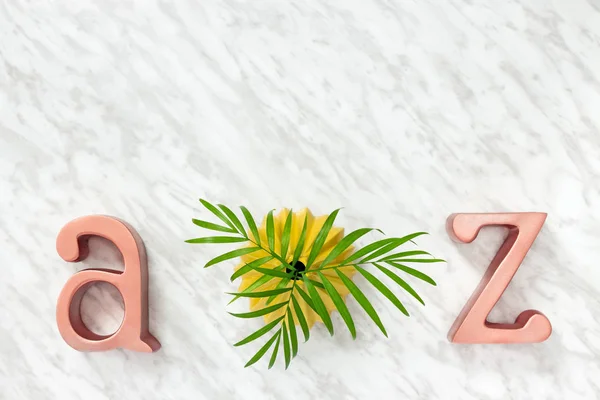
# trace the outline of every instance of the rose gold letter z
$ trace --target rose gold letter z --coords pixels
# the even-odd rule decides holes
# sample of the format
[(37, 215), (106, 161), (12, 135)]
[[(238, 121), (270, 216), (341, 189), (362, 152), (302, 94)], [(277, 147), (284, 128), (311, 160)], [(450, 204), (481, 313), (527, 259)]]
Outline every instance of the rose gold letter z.
[(492, 323), (487, 321), (487, 316), (500, 298), (522, 262), (544, 224), (547, 214), (530, 212), (532, 213), (506, 213), (454, 214), (449, 217), (447, 223), (447, 230), (453, 240), (470, 244), (477, 236), (483, 226), (502, 226), (508, 228), (509, 233), (487, 270), (479, 285), (455, 321), (448, 335), (450, 341), (456, 343), (525, 343), (542, 342), (550, 336), (552, 329), (550, 322), (541, 312), (534, 310), (526, 310), (519, 315), (514, 323)]

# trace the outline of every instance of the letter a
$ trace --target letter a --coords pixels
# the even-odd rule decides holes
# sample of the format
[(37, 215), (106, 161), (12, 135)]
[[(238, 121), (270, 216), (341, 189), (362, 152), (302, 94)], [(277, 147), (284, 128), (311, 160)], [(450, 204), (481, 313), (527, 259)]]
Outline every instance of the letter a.
[(456, 343), (525, 343), (542, 342), (550, 336), (552, 329), (550, 322), (541, 312), (534, 310), (526, 310), (519, 315), (514, 323), (492, 323), (487, 321), (487, 316), (498, 301), (513, 277), (544, 224), (547, 213), (508, 213), (454, 214), (449, 217), (447, 223), (448, 234), (457, 242), (472, 243), (483, 226), (503, 226), (508, 228), (509, 233), (487, 270), (479, 285), (453, 324), (448, 335), (450, 341)]
[[(57, 238), (57, 252), (65, 261), (74, 262), (83, 260), (88, 254), (87, 242), (90, 236), (100, 236), (114, 243), (122, 253), (125, 268), (123, 272), (104, 269), (88, 269), (77, 272), (67, 281), (58, 298), (56, 317), (59, 330), (67, 344), (79, 351), (102, 351), (121, 348), (142, 352), (152, 352), (161, 348), (158, 340), (149, 333), (148, 322), (148, 284), (147, 261), (145, 248), (141, 239), (134, 229), (124, 222), (110, 216), (93, 215), (75, 219), (64, 226)], [(81, 319), (80, 308), (82, 297), (91, 284), (99, 281), (109, 282), (119, 290), (124, 301), (125, 310), (123, 322), (115, 333), (105, 336), (96, 334), (87, 328)]]

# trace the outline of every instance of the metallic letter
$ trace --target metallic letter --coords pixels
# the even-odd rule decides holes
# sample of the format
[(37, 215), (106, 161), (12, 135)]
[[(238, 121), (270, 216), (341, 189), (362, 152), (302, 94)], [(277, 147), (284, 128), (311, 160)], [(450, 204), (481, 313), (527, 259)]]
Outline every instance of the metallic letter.
[[(146, 253), (142, 240), (132, 227), (118, 219), (107, 216), (95, 215), (78, 218), (65, 225), (57, 237), (57, 252), (65, 261), (74, 262), (83, 260), (88, 254), (87, 239), (91, 236), (100, 236), (114, 243), (123, 255), (125, 268), (123, 272), (105, 269), (88, 269), (77, 272), (66, 283), (59, 296), (57, 306), (57, 324), (62, 337), (73, 348), (80, 351), (101, 351), (122, 348), (142, 352), (153, 352), (160, 348), (159, 341), (148, 332), (148, 281)], [(125, 309), (124, 318), (121, 325), (115, 333), (105, 336), (96, 334), (88, 329), (81, 319), (80, 310), (81, 301), (85, 292), (90, 285), (99, 281), (109, 282), (119, 290), (124, 301)]]
[(489, 313), (498, 301), (513, 277), (544, 224), (547, 213), (512, 213), (452, 214), (447, 221), (447, 231), (453, 240), (465, 243), (472, 243), (483, 226), (503, 226), (509, 229), (508, 236), (489, 266), (479, 285), (453, 324), (448, 335), (450, 341), (456, 343), (523, 343), (542, 342), (550, 336), (552, 329), (550, 322), (541, 312), (534, 310), (526, 310), (519, 315), (514, 323), (491, 323), (486, 320)]

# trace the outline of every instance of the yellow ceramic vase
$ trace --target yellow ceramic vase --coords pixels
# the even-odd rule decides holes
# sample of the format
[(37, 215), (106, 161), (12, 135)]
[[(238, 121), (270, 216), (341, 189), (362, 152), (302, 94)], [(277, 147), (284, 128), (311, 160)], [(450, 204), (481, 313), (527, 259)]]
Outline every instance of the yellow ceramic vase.
[[(291, 263), (300, 238), (305, 218), (307, 222), (307, 227), (305, 241), (302, 252), (296, 265), (296, 270), (303, 270), (317, 235), (327, 218), (327, 215), (315, 217), (307, 208), (292, 214), (292, 222), (289, 246), (285, 260)], [(322, 262), (344, 236), (344, 228), (332, 227), (316, 259), (305, 274), (313, 281), (322, 282), (317, 274), (309, 272), (320, 266)], [(309, 327), (313, 326), (315, 322), (322, 322), (320, 316), (308, 305), (297, 291), (289, 291), (277, 296), (271, 301), (270, 305), (288, 301), (292, 294), (298, 302)], [(274, 254), (281, 255), (281, 240), (286, 219), (291, 210), (283, 209), (279, 214), (274, 216), (275, 245)], [(302, 280), (291, 279), (281, 287), (280, 279), (275, 278), (256, 288), (252, 291), (258, 292), (293, 286), (294, 284), (306, 292), (306, 289)], [(333, 285), (344, 301), (349, 292), (333, 269), (324, 269), (322, 272)], [(239, 288), (240, 293), (264, 275), (256, 271), (250, 271), (242, 276), (242, 281)], [(236, 270), (253, 261), (270, 255), (264, 249), (241, 256), (241, 263), (237, 266)], [(317, 287), (316, 289), (330, 314), (336, 308), (327, 291)], [(250, 311), (255, 311), (266, 307), (267, 298), (250, 298)], [(266, 324), (282, 316), (285, 311), (284, 307), (263, 316)], [(353, 252), (353, 246), (349, 248), (328, 264), (336, 264), (341, 262)], [(266, 217), (259, 228), (260, 243), (267, 243), (266, 222)], [(274, 259), (260, 266), (264, 268), (274, 269), (281, 265), (280, 261)], [(357, 271), (350, 266), (337, 269), (350, 278)], [(291, 311), (296, 325), (299, 325), (295, 311), (292, 306)], [(256, 242), (250, 231), (248, 236)], [(256, 246), (252, 242), (249, 246)]]

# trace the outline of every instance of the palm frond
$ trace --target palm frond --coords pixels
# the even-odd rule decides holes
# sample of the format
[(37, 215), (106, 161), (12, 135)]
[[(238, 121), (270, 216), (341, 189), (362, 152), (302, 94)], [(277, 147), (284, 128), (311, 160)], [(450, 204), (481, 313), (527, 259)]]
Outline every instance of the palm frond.
[(236, 346), (240, 346), (248, 343), (259, 338), (274, 328), (279, 322), (283, 320), (283, 316), (276, 319), (271, 322), (250, 335), (238, 342), (233, 345)]
[(186, 240), (187, 243), (196, 244), (207, 244), (211, 243), (215, 244), (232, 243), (239, 243), (247, 241), (247, 239), (238, 237), (218, 236), (214, 236), (212, 237), (206, 237), (190, 239)]
[[(279, 330), (277, 334), (277, 339), (275, 343), (271, 357), (269, 362), (268, 369), (272, 368), (276, 360), (278, 352), (281, 336), (281, 330)], [(246, 364), (245, 367), (249, 367), (249, 364)]]
[(219, 263), (230, 259), (235, 258), (261, 250), (259, 247), (245, 247), (247, 248), (242, 248), (231, 251), (214, 258), (205, 264), (204, 268), (206, 268)]
[(388, 261), (387, 263), (409, 274), (430, 284), (434, 286), (438, 285), (435, 282), (432, 278), (425, 274), (419, 271), (401, 264), (392, 261)]
[(292, 358), (296, 356), (298, 351), (298, 345), (297, 334), (295, 325), (292, 313), (290, 312), (288, 313), (287, 314), (287, 324), (290, 337), (290, 339), (292, 350)]
[(334, 334), (333, 324), (330, 317), (329, 313), (326, 308), (317, 290), (310, 280), (305, 277), (303, 281), (309, 295), (313, 303), (315, 309), (330, 333), (330, 336)]
[[(268, 368), (273, 367), (279, 354), (279, 348), (281, 344), (286, 370), (298, 352), (298, 334), (296, 325), (300, 326), (305, 342), (311, 337), (308, 319), (298, 298), (305, 302), (310, 313), (318, 315), (331, 335), (334, 335), (334, 326), (327, 307), (337, 309), (352, 337), (356, 338), (357, 333), (353, 317), (340, 291), (339, 281), (356, 301), (386, 337), (387, 332), (374, 306), (365, 294), (347, 274), (348, 268), (354, 269), (364, 278), (366, 282), (385, 297), (406, 316), (410, 315), (403, 303), (390, 288), (365, 267), (372, 266), (423, 305), (423, 300), (410, 284), (394, 271), (400, 271), (432, 285), (437, 285), (430, 276), (405, 264), (427, 264), (445, 262), (422, 250), (396, 250), (401, 246), (426, 233), (418, 232), (397, 238), (386, 238), (375, 241), (346, 256), (343, 261), (338, 262), (342, 255), (349, 253), (349, 249), (368, 233), (379, 229), (365, 228), (357, 229), (342, 237), (328, 253), (323, 250), (340, 209), (328, 215), (312, 243), (307, 243), (309, 228), (309, 213), (306, 213), (296, 246), (292, 246), (292, 232), (297, 232), (298, 227), (294, 227), (294, 215), (291, 209), (283, 221), (282, 213), (275, 224), (274, 210), (269, 211), (265, 219), (262, 242), (256, 220), (245, 206), (240, 207), (247, 229), (234, 211), (222, 204), (215, 205), (201, 198), (200, 203), (221, 222), (216, 223), (199, 219), (191, 219), (194, 224), (206, 230), (228, 234), (221, 236), (210, 236), (190, 239), (185, 242), (202, 244), (215, 243), (238, 243), (249, 242), (247, 246), (226, 252), (208, 261), (204, 267), (211, 266), (260, 251), (267, 255), (241, 265), (230, 277), (232, 281), (251, 272), (261, 274), (240, 292), (227, 293), (233, 296), (229, 304), (240, 298), (261, 299), (262, 308), (246, 312), (229, 314), (242, 319), (264, 317), (274, 312), (279, 316), (233, 345), (240, 346), (254, 342), (270, 332), (274, 332), (246, 364), (246, 368), (257, 362), (272, 348)], [(305, 248), (309, 250), (304, 270), (297, 268), (297, 264), (305, 252)], [(323, 270), (332, 270), (338, 278), (323, 274)], [(325, 254), (320, 264), (315, 262)], [(277, 304), (270, 304), (276, 299), (281, 299)], [(270, 263), (277, 259), (277, 264)]]
[(228, 218), (215, 206), (209, 202), (203, 199), (199, 199), (202, 205), (206, 208), (214, 215), (235, 231), (235, 227), (234, 226)]
[(288, 331), (285, 324), (282, 324), (282, 328), (283, 346), (285, 362), (285, 368), (287, 369), (290, 363), (291, 359), (291, 355), (290, 342), (288, 334)]
[(354, 231), (344, 237), (334, 248), (323, 261), (321, 264), (322, 268), (330, 263), (333, 260), (339, 256), (361, 237), (375, 229), (369, 228), (363, 228)]
[(235, 227), (238, 233), (247, 238), (245, 229), (241, 222), (234, 212), (227, 207), (227, 206), (220, 204), (218, 206), (225, 214), (229, 219), (230, 221)]
[(221, 232), (230, 233), (237, 233), (234, 229), (206, 221), (197, 219), (192, 219), (192, 222), (196, 225), (205, 229)]
[[(276, 277), (268, 275), (264, 275), (260, 277), (245, 289), (241, 293), (246, 293), (251, 292), (255, 289), (267, 283)], [(238, 295), (233, 298), (228, 304), (232, 303), (241, 297), (241, 296)]]
[(418, 250), (415, 250), (411, 251), (406, 251), (388, 255), (381, 259), (381, 261), (393, 260), (395, 259), (413, 256), (420, 255), (426, 255), (431, 256), (431, 254), (425, 251)]
[(275, 249), (275, 232), (274, 225), (273, 210), (270, 210), (267, 216), (266, 231), (267, 236), (268, 244), (270, 251), (274, 251)]
[(291, 265), (293, 267), (295, 267), (295, 265), (298, 261), (304, 249), (305, 241), (307, 232), (308, 220), (307, 215), (306, 215), (304, 220), (303, 225), (293, 257), (293, 259)]
[(284, 288), (280, 289), (276, 289), (259, 292), (249, 292), (243, 293), (245, 292), (235, 293), (227, 293), (227, 294), (235, 296), (245, 297), (252, 298), (262, 298), (271, 296), (275, 296), (288, 292), (292, 290), (292, 288)]
[(369, 316), (379, 328), (387, 338), (387, 334), (386, 330), (373, 306), (362, 292), (356, 285), (356, 284), (345, 275), (338, 270), (335, 271), (344, 284), (348, 289), (353, 296)]
[(255, 242), (260, 246), (261, 244), (260, 235), (259, 235), (256, 223), (252, 215), (248, 210), (246, 207), (242, 206), (240, 208), (245, 218), (250, 231), (251, 232)]
[(246, 264), (233, 273), (230, 278), (230, 281), (233, 281), (239, 277), (240, 277), (260, 266), (273, 259), (273, 256), (266, 256)]
[(405, 281), (400, 277), (388, 269), (377, 263), (373, 264), (382, 272), (391, 279), (412, 296), (423, 305), (425, 305), (424, 301), (412, 287)]
[(305, 342), (309, 340), (310, 335), (310, 331), (303, 312), (298, 302), (292, 293), (290, 296), (292, 299), (292, 301), (295, 313), (302, 330), (305, 338)]
[(284, 260), (287, 255), (289, 245), (292, 226), (293, 221), (292, 214), (292, 210), (290, 210), (286, 218), (281, 240), (281, 256)]
[(229, 314), (239, 318), (254, 318), (266, 315), (271, 313), (287, 305), (287, 302), (283, 302), (274, 305), (257, 310), (249, 312), (243, 313), (229, 313)]
[(279, 339), (281, 334), (281, 330), (278, 330), (271, 339), (265, 343), (265, 345), (259, 349), (259, 351), (246, 363), (245, 367), (248, 367), (252, 365), (262, 358), (275, 341)]
[(309, 269), (321, 250), (322, 246), (323, 246), (332, 227), (336, 217), (340, 209), (337, 209), (330, 214), (327, 218), (321, 229), (317, 235), (311, 249), (311, 251), (308, 257), (306, 265), (306, 269)]
[(354, 323), (349, 311), (341, 296), (330, 281), (325, 277), (326, 276), (319, 271), (319, 276), (322, 281), (324, 286), (326, 290), (340, 314), (342, 318), (346, 324), (351, 334), (353, 339), (356, 339), (356, 331)]
[(407, 316), (409, 316), (409, 313), (399, 299), (395, 296), (393, 292), (388, 288), (378, 279), (373, 275), (364, 269), (357, 265), (356, 266), (357, 271), (381, 293), (393, 303), (401, 312)]
[[(286, 287), (289, 282), (289, 279), (283, 278), (281, 278), (275, 289), (280, 289)], [(266, 302), (266, 305), (269, 305), (277, 296), (278, 295), (273, 295), (269, 297)]]

